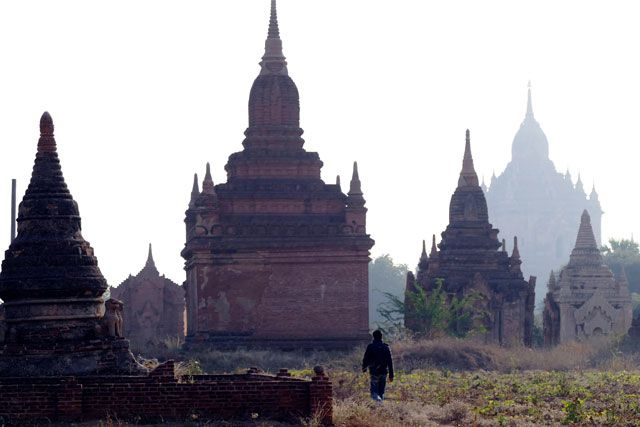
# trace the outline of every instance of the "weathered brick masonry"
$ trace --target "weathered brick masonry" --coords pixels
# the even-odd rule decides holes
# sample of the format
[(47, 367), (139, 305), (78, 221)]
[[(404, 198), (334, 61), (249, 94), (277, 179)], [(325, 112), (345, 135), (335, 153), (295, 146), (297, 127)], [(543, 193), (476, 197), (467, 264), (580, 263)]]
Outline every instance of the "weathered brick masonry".
[(30, 377), (0, 378), (0, 422), (48, 421), (57, 422), (104, 419), (108, 417), (123, 419), (133, 418), (151, 421), (169, 420), (180, 421), (196, 416), (200, 419), (215, 418), (245, 418), (257, 413), (259, 417), (271, 417), (295, 419), (319, 413), (324, 424), (332, 424), (332, 384), (322, 370), (318, 368), (311, 381), (291, 378), (284, 369), (276, 375), (259, 374), (253, 369), (246, 374), (232, 375), (201, 375), (176, 378), (173, 361), (161, 365), (146, 376)]
[(357, 168), (355, 164), (348, 192), (344, 194), (339, 179), (333, 184), (326, 184), (321, 177), (322, 162), (318, 153), (305, 151), (300, 124), (300, 105), (297, 87), (288, 72), (278, 28), (275, 1), (272, 1), (271, 18), (260, 73), (252, 85), (249, 100), (249, 123), (241, 151), (231, 154), (226, 165), (227, 182), (214, 185), (208, 164), (201, 191), (195, 176), (189, 207), (186, 213), (186, 242), (182, 255), (185, 260), (186, 280), (187, 342), (191, 345), (286, 347), (349, 347), (369, 340), (368, 309), (368, 274), (369, 252), (374, 243), (366, 229), (366, 207)]

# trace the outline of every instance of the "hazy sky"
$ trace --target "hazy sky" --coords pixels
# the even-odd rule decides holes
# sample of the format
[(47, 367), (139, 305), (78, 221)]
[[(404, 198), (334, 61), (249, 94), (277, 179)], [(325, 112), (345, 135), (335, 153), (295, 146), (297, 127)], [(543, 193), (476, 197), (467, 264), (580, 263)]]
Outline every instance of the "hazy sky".
[[(461, 164), (465, 129), (470, 127), (476, 171), (488, 179), (493, 169), (500, 174), (510, 158), (512, 139), (524, 116), (527, 80), (532, 80), (534, 113), (550, 141), (550, 157), (560, 171), (569, 168), (575, 179), (579, 170), (588, 191), (594, 179), (603, 208), (603, 238), (640, 235), (637, 182), (640, 104), (639, 3), (635, 1), (572, 1), (278, 0), (280, 27), (290, 72), (300, 91), (301, 119), (307, 150), (319, 152), (324, 163), (323, 180), (334, 183), (337, 173), (348, 183), (353, 160), (357, 160), (368, 209), (368, 230), (376, 241), (372, 255), (390, 253), (395, 260), (416, 266), (422, 239), (441, 232), (447, 224), (449, 202)], [(116, 285), (143, 267), (148, 242), (153, 242), (157, 268), (179, 284), (185, 279), (180, 254), (185, 238), (183, 219), (195, 171), (203, 178), (205, 163), (210, 160), (215, 183), (225, 181), (224, 166), (230, 153), (240, 150), (247, 121), (247, 98), (263, 52), (268, 20), (269, 0), (201, 1), (36, 1), (0, 2), (0, 240), (5, 249), (9, 242), (10, 180), (17, 177), (19, 200), (25, 192), (35, 156), (40, 114), (47, 109), (53, 117), (64, 176), (82, 214), (84, 237), (91, 242), (109, 284)]]

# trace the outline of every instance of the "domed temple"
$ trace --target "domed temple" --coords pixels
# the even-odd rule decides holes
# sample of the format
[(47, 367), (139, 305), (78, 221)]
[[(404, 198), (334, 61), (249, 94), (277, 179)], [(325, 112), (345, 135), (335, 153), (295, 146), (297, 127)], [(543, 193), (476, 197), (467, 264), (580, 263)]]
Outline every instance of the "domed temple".
[[(419, 285), (428, 292), (432, 291), (439, 280), (443, 280), (443, 288), (450, 297), (464, 297), (473, 292), (479, 296), (475, 306), (478, 313), (483, 313), (482, 325), (488, 331), (481, 337), (486, 342), (504, 345), (531, 345), (532, 338), (535, 277), (525, 281), (521, 269), (521, 261), (516, 237), (511, 257), (506, 253), (504, 241), (498, 241), (498, 231), (490, 225), (486, 200), (474, 168), (471, 152), (469, 131), (467, 131), (463, 165), (456, 189), (451, 199), (449, 210), (449, 224), (443, 233), (441, 242), (436, 246), (435, 234), (429, 256), (424, 242), (416, 277), (410, 272), (407, 277), (407, 292), (414, 292)], [(417, 319), (417, 314), (408, 303), (404, 322), (409, 329), (419, 330), (422, 326)]]
[(280, 38), (275, 4), (272, 0), (270, 22), (260, 72), (251, 89), (249, 100), (249, 125), (245, 132), (242, 151), (230, 155), (226, 165), (227, 183), (213, 184), (209, 164), (200, 191), (196, 175), (186, 218), (186, 243), (183, 252), (186, 273), (187, 343), (205, 342), (226, 345), (246, 344), (262, 346), (347, 346), (368, 340), (368, 273), (369, 251), (374, 243), (366, 231), (366, 209), (356, 163), (347, 195), (343, 193), (339, 180), (334, 184), (325, 184), (321, 178), (322, 162), (317, 153), (305, 151), (299, 120), (300, 107), (298, 91), (288, 72)]
[(557, 281), (553, 270), (550, 276), (543, 315), (545, 344), (549, 346), (576, 340), (584, 340), (597, 336), (617, 334), (622, 335), (626, 334), (632, 324), (632, 304), (627, 282), (623, 275), (616, 280), (609, 268), (605, 265), (597, 244), (591, 224), (589, 213), (585, 210), (582, 215), (575, 246), (571, 253), (569, 263), (561, 270)]
[(563, 174), (557, 172), (553, 163), (549, 158), (549, 144), (546, 136), (533, 114), (530, 86), (528, 92), (527, 108), (524, 120), (514, 138), (512, 146), (512, 158), (502, 174), (492, 177), (486, 196), (490, 215), (495, 225), (501, 230), (501, 234), (508, 240), (517, 235), (522, 256), (526, 259), (525, 272), (537, 277), (546, 277), (550, 270), (556, 270), (566, 263), (581, 212), (587, 208), (592, 215), (592, 221), (596, 243), (600, 246), (601, 238), (601, 222), (602, 210), (594, 186), (588, 198), (579, 175), (575, 186), (569, 173)]
[(81, 234), (81, 221), (77, 204), (72, 197), (64, 180), (57, 152), (53, 123), (49, 114), (45, 112), (40, 121), (40, 137), (31, 179), (18, 211), (18, 233), (6, 252), (0, 275), (0, 297), (4, 302), (6, 328), (4, 342), (0, 344), (0, 376), (37, 376), (144, 373), (146, 369), (137, 364), (122, 333), (121, 303), (116, 300), (104, 301), (103, 296), (108, 284), (99, 270), (93, 249)]

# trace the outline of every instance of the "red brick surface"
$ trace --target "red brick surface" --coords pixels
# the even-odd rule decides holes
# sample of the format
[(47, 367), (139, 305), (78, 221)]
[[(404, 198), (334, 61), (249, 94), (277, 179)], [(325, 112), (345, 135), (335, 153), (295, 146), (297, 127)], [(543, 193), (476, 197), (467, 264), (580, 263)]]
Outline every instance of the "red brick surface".
[(169, 362), (160, 366), (148, 376), (133, 377), (117, 376), (29, 378), (0, 378), (0, 421), (67, 421), (104, 419), (108, 417), (124, 419), (132, 418), (152, 421), (218, 418), (245, 418), (257, 413), (259, 417), (292, 418), (310, 416), (319, 410), (325, 424), (331, 424), (332, 390), (331, 382), (323, 375), (317, 375), (310, 381), (290, 378), (285, 372), (275, 376), (251, 373), (242, 375), (201, 375), (177, 379), (173, 372), (173, 364)]

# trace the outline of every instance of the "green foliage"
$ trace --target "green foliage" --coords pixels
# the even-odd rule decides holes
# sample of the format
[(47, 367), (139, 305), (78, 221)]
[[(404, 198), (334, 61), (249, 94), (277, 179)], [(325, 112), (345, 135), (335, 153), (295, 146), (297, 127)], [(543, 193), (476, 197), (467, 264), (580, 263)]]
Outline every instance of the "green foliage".
[(385, 254), (373, 260), (369, 265), (369, 324), (373, 327), (381, 324), (384, 320), (380, 315), (378, 311), (379, 306), (386, 301), (386, 294), (391, 294), (399, 298), (403, 297), (408, 267), (404, 264), (394, 264), (393, 260), (389, 254)]
[(632, 239), (609, 239), (609, 246), (604, 245), (601, 249), (605, 263), (617, 276), (624, 273), (629, 283), (629, 289), (633, 292), (640, 292), (640, 245)]
[(404, 300), (391, 293), (385, 293), (387, 301), (379, 306), (378, 311), (386, 323), (387, 328), (401, 329), (402, 323), (406, 317), (410, 316), (412, 328), (417, 336), (432, 338), (443, 336), (451, 336), (461, 338), (465, 337), (472, 333), (486, 331), (481, 321), (487, 313), (475, 306), (480, 297), (478, 293), (472, 292), (460, 298), (455, 295), (449, 295), (444, 288), (444, 283), (443, 279), (437, 279), (435, 288), (428, 293), (420, 284), (413, 287), (417, 290), (405, 292)]
[(562, 421), (562, 424), (572, 424), (581, 422), (585, 419), (585, 415), (583, 409), (584, 404), (585, 400), (583, 399), (576, 398), (572, 400), (562, 401), (563, 405), (563, 412), (565, 413), (565, 417)]

